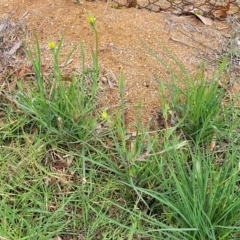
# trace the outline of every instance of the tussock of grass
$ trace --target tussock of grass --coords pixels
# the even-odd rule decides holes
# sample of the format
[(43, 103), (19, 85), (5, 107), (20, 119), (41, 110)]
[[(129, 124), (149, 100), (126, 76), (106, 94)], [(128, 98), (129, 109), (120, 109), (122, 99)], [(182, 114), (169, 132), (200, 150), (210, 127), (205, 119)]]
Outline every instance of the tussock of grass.
[[(166, 128), (153, 134), (143, 129), (139, 120), (136, 126), (137, 131), (134, 137), (128, 135), (124, 114), (125, 109), (123, 96), (124, 86), (123, 74), (119, 79), (120, 107), (117, 113), (111, 115), (102, 109), (102, 115), (97, 107), (98, 77), (98, 57), (93, 51), (93, 70), (89, 73), (90, 83), (85, 73), (84, 58), (85, 54), (83, 46), (80, 47), (83, 73), (73, 76), (70, 84), (63, 81), (58, 66), (58, 59), (62, 42), (57, 46), (53, 43), (49, 44), (54, 58), (54, 78), (50, 87), (39, 71), (41, 67), (41, 57), (38, 42), (34, 52), (26, 50), (35, 70), (36, 84), (27, 91), (23, 91), (22, 81), (18, 83), (19, 89), (15, 97), (11, 98), (13, 104), (1, 103), (2, 114), (0, 130), (0, 162), (1, 166), (0, 177), (0, 238), (7, 239), (136, 239), (223, 239), (238, 239), (240, 230), (240, 195), (239, 139), (237, 119), (239, 110), (232, 105), (222, 105), (223, 92), (219, 91), (216, 78), (208, 82), (202, 74), (195, 78), (191, 76), (175, 58), (182, 75), (178, 75), (172, 70), (172, 82), (168, 84), (159, 81), (163, 117), (166, 121)], [(179, 76), (185, 76), (186, 86), (182, 88), (180, 82)], [(175, 116), (176, 121), (167, 122), (169, 115)], [(217, 145), (209, 150), (209, 143), (214, 140)], [(171, 92), (171, 98), (166, 97), (167, 87)], [(96, 23), (92, 17), (90, 25)], [(139, 104), (139, 114), (141, 114), (141, 104)], [(92, 30), (97, 31), (95, 24)]]

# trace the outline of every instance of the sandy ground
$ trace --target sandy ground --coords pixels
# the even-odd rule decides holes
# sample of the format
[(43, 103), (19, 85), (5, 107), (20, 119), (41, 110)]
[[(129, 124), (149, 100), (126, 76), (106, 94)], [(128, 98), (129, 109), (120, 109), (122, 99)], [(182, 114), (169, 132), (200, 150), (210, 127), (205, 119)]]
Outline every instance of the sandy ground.
[[(208, 65), (209, 72), (213, 71), (216, 55), (222, 52), (222, 42), (228, 35), (232, 27), (225, 21), (213, 20), (212, 25), (207, 26), (193, 15), (187, 16), (177, 16), (169, 12), (154, 13), (147, 10), (141, 10), (134, 8), (115, 9), (108, 3), (101, 1), (88, 2), (84, 0), (81, 5), (69, 0), (0, 0), (0, 19), (9, 16), (14, 19), (24, 21), (27, 27), (27, 33), (25, 37), (29, 45), (34, 44), (33, 31), (39, 38), (45, 70), (51, 69), (51, 55), (46, 43), (50, 41), (59, 42), (63, 35), (64, 43), (60, 62), (64, 61), (71, 50), (76, 45), (83, 41), (87, 55), (87, 64), (91, 67), (90, 55), (91, 47), (94, 47), (94, 34), (86, 19), (88, 13), (92, 13), (96, 19), (99, 35), (99, 63), (101, 71), (100, 81), (105, 87), (106, 93), (101, 105), (110, 108), (116, 106), (119, 102), (119, 96), (117, 86), (120, 74), (124, 73), (125, 83), (125, 89), (124, 93), (127, 109), (126, 121), (133, 123), (136, 119), (135, 107), (141, 99), (143, 110), (142, 122), (145, 124), (160, 109), (159, 96), (159, 89), (156, 78), (166, 81), (170, 74), (150, 55), (147, 45), (159, 58), (166, 59), (166, 54), (161, 47), (163, 43), (190, 72), (194, 73), (202, 59), (213, 62)], [(80, 50), (77, 50), (71, 58), (71, 62), (64, 71), (66, 72), (81, 71)], [(21, 62), (17, 66), (22, 67)]]

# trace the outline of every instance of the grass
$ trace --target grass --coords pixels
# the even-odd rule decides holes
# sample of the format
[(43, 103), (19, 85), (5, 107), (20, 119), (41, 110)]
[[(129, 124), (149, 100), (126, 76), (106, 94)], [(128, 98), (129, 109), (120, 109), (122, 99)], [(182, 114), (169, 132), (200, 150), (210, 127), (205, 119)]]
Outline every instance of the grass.
[[(166, 123), (164, 128), (153, 134), (142, 127), (139, 120), (136, 124), (136, 137), (129, 137), (125, 120), (124, 89), (124, 75), (119, 78), (120, 106), (117, 112), (111, 114), (103, 109), (98, 110), (98, 55), (92, 51), (93, 68), (90, 72), (85, 70), (85, 53), (83, 45), (80, 46), (82, 65), (82, 73), (72, 75), (70, 83), (63, 81), (58, 62), (63, 39), (57, 46), (53, 43), (48, 43), (54, 59), (53, 76), (46, 79), (41, 74), (41, 55), (36, 37), (36, 50), (25, 49), (34, 67), (36, 82), (27, 90), (22, 81), (18, 82), (19, 89), (10, 103), (3, 98), (0, 106), (3, 113), (0, 130), (0, 161), (1, 165), (0, 178), (0, 239), (121, 239), (195, 239), (199, 240), (214, 239), (238, 239), (240, 230), (240, 175), (238, 109), (231, 103), (222, 105), (225, 93), (218, 88), (218, 80), (225, 68), (224, 63), (212, 79), (205, 78), (202, 67), (195, 76), (191, 76), (183, 66), (169, 53), (179, 70), (171, 69), (171, 77), (169, 82), (164, 82), (159, 79), (159, 92), (161, 96), (162, 116)], [(91, 16), (88, 20), (94, 31), (97, 51), (98, 37), (95, 19)], [(209, 145), (214, 141), (216, 146), (209, 149)], [(141, 114), (141, 103), (139, 103), (139, 118)], [(166, 63), (158, 59), (165, 67)]]

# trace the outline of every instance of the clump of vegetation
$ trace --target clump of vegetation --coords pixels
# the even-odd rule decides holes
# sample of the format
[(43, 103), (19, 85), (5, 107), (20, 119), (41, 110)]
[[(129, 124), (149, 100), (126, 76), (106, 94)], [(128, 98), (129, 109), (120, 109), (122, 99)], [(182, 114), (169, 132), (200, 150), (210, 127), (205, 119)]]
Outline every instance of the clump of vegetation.
[[(124, 75), (119, 78), (120, 106), (117, 112), (111, 113), (97, 107), (98, 99), (98, 34), (94, 17), (89, 15), (88, 20), (95, 33), (96, 52), (92, 51), (93, 69), (86, 71), (84, 46), (80, 45), (82, 64), (82, 72), (71, 76), (70, 83), (65, 81), (59, 67), (59, 56), (63, 40), (57, 45), (53, 42), (47, 43), (53, 55), (53, 75), (45, 79), (41, 72), (41, 57), (39, 44), (36, 37), (36, 51), (25, 50), (33, 65), (36, 81), (28, 90), (22, 81), (18, 82), (19, 89), (13, 104), (1, 104), (3, 115), (0, 130), (1, 147), (0, 156), (1, 165), (0, 180), (1, 199), (0, 208), (0, 238), (7, 239), (81, 239), (118, 239), (225, 239), (238, 239), (240, 230), (240, 179), (239, 138), (237, 121), (239, 110), (231, 104), (221, 104), (225, 93), (218, 88), (218, 77), (223, 73), (224, 65), (220, 67), (217, 75), (211, 80), (205, 79), (202, 68), (196, 76), (191, 76), (183, 66), (171, 55), (180, 71), (168, 68), (171, 73), (171, 82), (158, 81), (161, 97), (162, 115), (166, 122), (165, 127), (154, 134), (143, 128), (139, 120), (136, 124), (135, 136), (129, 135), (125, 121), (124, 86)], [(209, 145), (214, 139), (218, 145), (209, 149)], [(141, 113), (141, 103), (139, 103), (139, 117)], [(158, 59), (161, 63), (167, 65), (162, 60)]]

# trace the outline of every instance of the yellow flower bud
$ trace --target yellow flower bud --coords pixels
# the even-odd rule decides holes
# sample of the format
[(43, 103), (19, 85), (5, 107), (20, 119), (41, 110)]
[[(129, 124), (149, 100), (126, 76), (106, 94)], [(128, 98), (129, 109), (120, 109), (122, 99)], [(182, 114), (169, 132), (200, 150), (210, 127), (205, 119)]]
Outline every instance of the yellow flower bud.
[(104, 120), (108, 120), (109, 118), (109, 117), (106, 111), (103, 111), (101, 115)]
[(92, 14), (88, 14), (87, 19), (88, 23), (95, 29), (95, 19)]
[(54, 42), (48, 42), (48, 47), (52, 50), (54, 50), (56, 46)]

